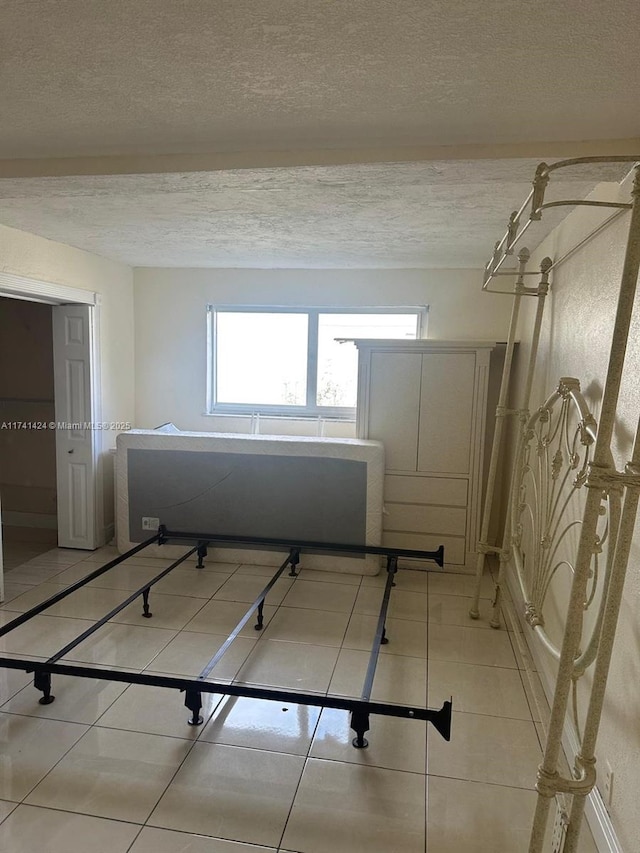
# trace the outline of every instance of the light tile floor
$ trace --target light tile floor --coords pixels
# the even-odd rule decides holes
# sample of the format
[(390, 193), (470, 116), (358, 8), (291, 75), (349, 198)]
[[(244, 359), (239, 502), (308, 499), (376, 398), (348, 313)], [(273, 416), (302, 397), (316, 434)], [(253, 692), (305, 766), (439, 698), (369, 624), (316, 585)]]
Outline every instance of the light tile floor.
[[(26, 673), (0, 669), (0, 850), (22, 853), (261, 853), (525, 853), (535, 798), (533, 786), (541, 752), (538, 709), (510, 632), (489, 630), (487, 619), (474, 622), (467, 617), (473, 580), (462, 576), (401, 570), (387, 622), (389, 644), (381, 648), (373, 699), (438, 708), (452, 694), (455, 708), (450, 744), (425, 722), (372, 716), (369, 749), (354, 750), (346, 711), (203, 694), (204, 726), (189, 727), (182, 695), (161, 688), (54, 675), (55, 702), (42, 707)], [(302, 570), (298, 579), (281, 578), (268, 599), (261, 635), (249, 623), (210, 677), (311, 692), (359, 695), (386, 576), (365, 577)], [(159, 583), (151, 595), (152, 619), (144, 619), (137, 601), (67, 655), (69, 660), (164, 674), (195, 675), (213, 655), (274, 571), (263, 566), (209, 562), (204, 571), (187, 562)], [(141, 557), (120, 565), (0, 641), (3, 653), (41, 658), (56, 651), (169, 563)], [(0, 626), (116, 555), (112, 547), (93, 553), (58, 549), (13, 560), (6, 574), (6, 601), (0, 608)], [(580, 853), (596, 850), (585, 825)], [(482, 586), (486, 613), (492, 588), (488, 576)]]

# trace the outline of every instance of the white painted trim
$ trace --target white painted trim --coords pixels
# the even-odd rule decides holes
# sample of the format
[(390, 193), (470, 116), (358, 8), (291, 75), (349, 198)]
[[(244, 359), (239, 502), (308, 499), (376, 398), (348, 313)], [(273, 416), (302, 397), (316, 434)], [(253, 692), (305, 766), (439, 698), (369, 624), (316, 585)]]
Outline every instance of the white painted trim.
[(419, 350), (426, 345), (433, 351), (454, 351), (454, 352), (471, 350), (475, 351), (483, 349), (493, 350), (498, 343), (504, 343), (503, 341), (448, 340), (442, 340), (433, 338), (423, 339), (408, 339), (404, 340), (382, 339), (347, 338), (339, 338), (335, 340), (353, 342), (359, 350), (365, 350), (371, 348), (404, 351)]
[(52, 304), (75, 303), (96, 305), (96, 293), (78, 288), (70, 287), (50, 282), (33, 279), (9, 273), (0, 272), (0, 295), (16, 298), (30, 298), (36, 301), (48, 302)]
[(588, 797), (585, 808), (585, 815), (599, 853), (625, 853), (619, 843), (609, 816), (599, 791), (595, 788)]
[[(102, 409), (101, 379), (102, 375), (101, 342), (101, 316), (102, 298), (101, 294), (95, 294), (95, 302), (90, 313), (90, 322), (92, 330), (91, 374), (92, 394), (92, 415), (96, 422), (102, 422), (103, 418)], [(113, 535), (109, 536), (105, 523), (104, 500), (105, 480), (104, 465), (105, 467), (104, 437), (101, 431), (94, 431), (93, 439), (96, 463), (95, 480), (96, 546), (100, 547), (109, 542)]]
[[(101, 378), (99, 357), (100, 349), (100, 334), (99, 317), (100, 295), (91, 291), (5, 272), (0, 272), (0, 297), (16, 298), (56, 305), (72, 303), (97, 306), (92, 318), (94, 349), (94, 374), (93, 399), (101, 407)], [(95, 487), (101, 499), (96, 502), (97, 511), (100, 511), (104, 485), (101, 465), (97, 466)], [(1, 530), (0, 524), (0, 601), (4, 600), (4, 578)], [(104, 535), (108, 532), (104, 529), (103, 512), (96, 519), (97, 530)]]
[(2, 523), (7, 526), (26, 528), (37, 528), (57, 530), (57, 516), (53, 514), (38, 513), (18, 511), (5, 510), (2, 515)]

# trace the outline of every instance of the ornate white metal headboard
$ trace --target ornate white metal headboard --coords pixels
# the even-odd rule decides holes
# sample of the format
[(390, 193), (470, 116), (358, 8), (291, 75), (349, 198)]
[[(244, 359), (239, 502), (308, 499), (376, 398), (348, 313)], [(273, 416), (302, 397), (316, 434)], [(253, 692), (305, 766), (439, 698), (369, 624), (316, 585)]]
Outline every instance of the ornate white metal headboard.
[[(579, 380), (563, 376), (556, 389), (525, 424), (520, 438), (513, 480), (511, 502), (511, 554), (525, 605), (525, 618), (547, 650), (559, 661), (564, 620), (560, 620), (560, 637), (550, 636), (544, 609), (550, 593), (554, 587), (570, 587), (575, 569), (574, 560), (582, 524), (587, 478), (597, 434), (597, 425), (581, 393)], [(598, 528), (595, 535), (587, 595), (581, 606), (583, 611), (596, 614), (585, 627), (588, 636), (582, 638), (581, 651), (574, 664), (574, 678), (580, 678), (595, 659), (612, 567), (621, 507), (621, 487), (602, 489)], [(574, 707), (574, 721), (579, 729), (576, 711)]]
[[(514, 297), (488, 477), (476, 572), (476, 586), (469, 616), (479, 618), (479, 595), (486, 554), (496, 554), (500, 562), (491, 626), (500, 627), (500, 600), (507, 566), (512, 556), (526, 604), (526, 616), (538, 637), (557, 660), (557, 676), (543, 760), (537, 778), (538, 797), (528, 853), (542, 852), (550, 804), (556, 795), (573, 795), (564, 833), (554, 839), (554, 853), (577, 853), (585, 800), (596, 784), (595, 750), (626, 572), (640, 499), (640, 414), (631, 456), (623, 470), (616, 470), (610, 451), (640, 268), (640, 156), (576, 158), (538, 166), (531, 191), (520, 209), (511, 215), (508, 228), (486, 266), (483, 290), (499, 275), (517, 276), (513, 291), (496, 290)], [(557, 390), (532, 417), (529, 412), (544, 306), (549, 287), (549, 273), (620, 215), (630, 214), (607, 370), (597, 429), (574, 380), (562, 380)], [(526, 271), (529, 253), (525, 247), (519, 252), (517, 271), (501, 269), (530, 225), (540, 220), (545, 209), (561, 205), (609, 208), (615, 211), (560, 259), (543, 258), (538, 273)], [(597, 162), (634, 164), (630, 202), (585, 200), (543, 201), (552, 171)], [(519, 440), (505, 534), (501, 543), (489, 541), (489, 525), (507, 416), (519, 416), (523, 429)], [(515, 410), (507, 405), (511, 364), (515, 345), (520, 302), (525, 296), (538, 299), (521, 407)], [(590, 666), (592, 678), (580, 741), (571, 778), (562, 778), (557, 769), (569, 699), (573, 695), (574, 721), (579, 722), (576, 710), (576, 683)], [(552, 613), (545, 613), (545, 604), (558, 600), (557, 589), (549, 596), (552, 585), (559, 586), (567, 605), (556, 615), (555, 637)], [(524, 284), (528, 275), (540, 275), (537, 288)]]
[[(530, 853), (542, 850), (548, 803), (555, 796), (573, 795), (570, 809), (564, 802), (555, 816), (558, 829), (554, 851), (575, 851), (577, 847), (584, 801), (595, 784), (595, 746), (624, 574), (620, 553), (630, 533), (623, 523), (623, 496), (628, 475), (616, 473), (609, 447), (601, 448), (601, 463), (594, 461), (599, 429), (582, 395), (578, 379), (563, 376), (555, 390), (538, 410), (523, 423), (518, 442), (510, 496), (509, 540), (512, 562), (525, 606), (524, 617), (541, 643), (559, 664), (553, 715), (549, 724), (545, 760), (538, 770), (539, 807), (532, 831)], [(556, 769), (566, 710), (569, 703), (578, 746), (572, 778), (564, 778)], [(579, 681), (591, 670), (591, 680), (582, 693), (583, 709), (579, 709)], [(626, 527), (630, 525), (630, 506), (626, 507)], [(591, 521), (587, 519), (588, 502), (591, 506)], [(574, 649), (568, 657), (567, 647)]]

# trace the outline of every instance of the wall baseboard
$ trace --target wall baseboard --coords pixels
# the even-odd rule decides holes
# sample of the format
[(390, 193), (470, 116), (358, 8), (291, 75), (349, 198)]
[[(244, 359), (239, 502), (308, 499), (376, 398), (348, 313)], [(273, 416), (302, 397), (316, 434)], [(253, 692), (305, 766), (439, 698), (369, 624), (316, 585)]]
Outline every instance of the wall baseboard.
[(2, 510), (2, 523), (7, 526), (16, 527), (41, 528), (53, 530), (57, 530), (58, 523), (57, 516), (53, 514), (35, 513), (7, 510)]
[[(519, 586), (511, 571), (507, 575), (509, 603), (513, 609), (513, 617), (521, 627), (523, 639), (536, 667), (547, 701), (551, 706), (555, 688), (555, 679), (547, 661), (542, 655), (539, 645), (531, 641), (532, 637), (531, 629), (522, 616), (524, 609)], [(587, 798), (585, 806), (585, 817), (599, 853), (624, 853), (617, 838), (612, 822), (599, 791), (595, 787)], [(562, 742), (563, 750), (568, 763), (572, 766), (579, 748), (578, 737), (568, 721), (565, 725)]]
[(100, 546), (107, 545), (111, 544), (115, 537), (115, 523), (111, 523), (104, 526), (103, 530), (103, 534), (100, 541)]

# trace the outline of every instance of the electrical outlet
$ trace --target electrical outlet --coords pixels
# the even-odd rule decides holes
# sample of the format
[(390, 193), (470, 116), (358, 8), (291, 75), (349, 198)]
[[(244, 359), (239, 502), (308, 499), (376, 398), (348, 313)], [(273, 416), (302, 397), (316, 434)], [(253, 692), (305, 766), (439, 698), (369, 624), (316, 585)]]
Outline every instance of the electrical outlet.
[(606, 806), (611, 808), (613, 796), (614, 774), (610, 763), (607, 761), (605, 764), (605, 771), (603, 797)]
[(158, 531), (160, 523), (160, 518), (150, 517), (142, 517), (142, 529), (150, 531)]

